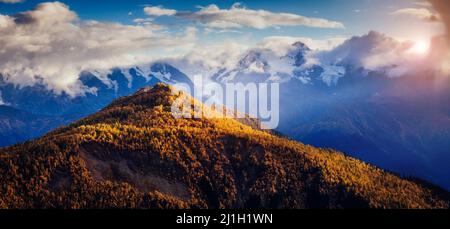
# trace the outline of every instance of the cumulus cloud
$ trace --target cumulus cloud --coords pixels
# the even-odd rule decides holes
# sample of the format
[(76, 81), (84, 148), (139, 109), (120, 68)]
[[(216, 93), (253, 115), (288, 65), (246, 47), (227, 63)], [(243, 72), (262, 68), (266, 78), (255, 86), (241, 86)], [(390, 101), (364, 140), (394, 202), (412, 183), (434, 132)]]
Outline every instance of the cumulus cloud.
[[(270, 36), (255, 44), (246, 44), (246, 42), (231, 41), (219, 42), (212, 44), (198, 44), (189, 52), (185, 55), (175, 58), (164, 60), (190, 76), (202, 76), (204, 81), (207, 81), (218, 76), (228, 73), (232, 75), (239, 71), (251, 73), (262, 72), (269, 74), (272, 80), (283, 80), (286, 76), (291, 75), (296, 67), (294, 64), (295, 60), (292, 58), (298, 51), (299, 47), (292, 44), (302, 42), (312, 49), (305, 54), (306, 65), (316, 64), (316, 54), (319, 52), (328, 51), (344, 42), (346, 38), (333, 38), (321, 40), (316, 40), (305, 37)], [(251, 58), (252, 53), (258, 55), (261, 60), (267, 61), (270, 66), (266, 69), (262, 69), (255, 65), (247, 66), (242, 65), (241, 60)]]
[(222, 69), (232, 69), (236, 67), (238, 63), (248, 52), (253, 51), (259, 52), (263, 54), (265, 58), (271, 59), (272, 64), (285, 61), (284, 57), (295, 48), (293, 44), (297, 42), (302, 42), (312, 49), (319, 51), (330, 50), (345, 41), (345, 38), (333, 38), (322, 40), (316, 40), (309, 38), (303, 37), (270, 36), (265, 38), (256, 44), (252, 45), (234, 41), (223, 41), (210, 44), (197, 44), (187, 53), (178, 57), (164, 60), (168, 62), (172, 65), (180, 69), (185, 73), (191, 76), (196, 75), (211, 76)]
[[(321, 66), (325, 70), (321, 77), (329, 86), (341, 77), (345, 77), (346, 72), (350, 73), (355, 70), (361, 73), (377, 72), (390, 77), (400, 77), (419, 74), (435, 69), (442, 55), (434, 56), (432, 50), (429, 54), (413, 52), (415, 43), (411, 41), (401, 41), (381, 33), (373, 31), (361, 36), (355, 36), (349, 39), (339, 37), (320, 40), (316, 40), (305, 37), (293, 37), (275, 36), (267, 37), (255, 45), (247, 45), (236, 42), (226, 42), (209, 45), (198, 44), (192, 51), (185, 55), (166, 61), (191, 76), (202, 75), (205, 80), (236, 71), (264, 72), (270, 74), (271, 78), (278, 77), (282, 81), (286, 75), (291, 75), (294, 70), (306, 68), (315, 65)], [(258, 53), (258, 58), (268, 63), (269, 67), (262, 69), (257, 66), (249, 66), (245, 69), (240, 69), (240, 60), (245, 59), (250, 53)], [(300, 41), (312, 49), (304, 52), (305, 63), (297, 68), (294, 64), (294, 60), (290, 58), (298, 52), (299, 46), (294, 44)], [(449, 54), (445, 48), (443, 52)]]
[(326, 39), (314, 39), (306, 37), (302, 37), (280, 36), (268, 36), (270, 37), (265, 37), (259, 45), (261, 47), (270, 49), (277, 53), (285, 53), (292, 48), (292, 44), (297, 42), (301, 42), (307, 45), (311, 49), (319, 51), (331, 50), (344, 42), (348, 38), (341, 37), (337, 37)]
[(425, 8), (403, 8), (405, 9), (400, 9), (395, 11), (390, 14), (394, 15), (405, 16), (417, 18), (421, 20), (432, 22), (434, 22), (439, 21), (439, 17), (438, 15), (433, 13), (429, 10)]
[(344, 28), (344, 25), (340, 22), (327, 20), (320, 18), (312, 18), (290, 13), (276, 13), (264, 10), (254, 10), (243, 7), (238, 3), (232, 5), (230, 9), (221, 9), (216, 5), (212, 4), (206, 7), (202, 7), (196, 12), (180, 12), (176, 14), (178, 16), (200, 22), (208, 27), (225, 29), (226, 28), (234, 28), (247, 27), (259, 29), (264, 29), (269, 27), (288, 26), (303, 26), (323, 28)]
[(209, 44), (198, 44), (187, 53), (178, 57), (166, 60), (168, 62), (190, 76), (201, 75), (208, 78), (222, 69), (229, 69), (234, 68), (237, 62), (251, 46), (231, 41), (224, 41), (224, 42)]
[[(347, 71), (360, 70), (367, 73), (373, 71), (385, 74), (390, 77), (398, 77), (413, 74), (426, 68), (431, 68), (427, 61), (428, 56), (424, 54), (417, 54), (413, 52), (414, 43), (411, 41), (400, 41), (378, 32), (371, 31), (367, 34), (360, 36), (355, 36), (349, 39), (339, 37), (322, 40), (316, 40), (304, 37), (266, 37), (258, 46), (260, 49), (269, 50), (265, 53), (271, 53), (277, 58), (272, 58), (273, 60), (282, 59), (290, 53), (296, 53), (296, 47), (291, 44), (298, 42), (304, 43), (312, 50), (303, 54), (305, 59), (305, 64), (301, 67), (316, 65), (320, 66), (325, 70), (321, 78), (329, 85), (336, 83), (337, 79), (344, 76)], [(293, 70), (291, 68), (277, 68), (277, 72), (288, 73)], [(284, 66), (276, 61), (270, 61), (276, 63), (276, 66)]]
[(0, 3), (12, 3), (10, 4), (16, 3), (20, 3), (24, 1), (25, 0), (0, 0)]
[(415, 65), (416, 61), (422, 61), (424, 56), (418, 56), (411, 53), (411, 50), (414, 44), (409, 41), (402, 42), (377, 32), (372, 31), (365, 35), (353, 37), (331, 51), (322, 53), (320, 56), (320, 61), (325, 64), (348, 66), (358, 69), (359, 68), (369, 71), (382, 71), (393, 77), (405, 75), (406, 74), (415, 71)]
[(149, 15), (150, 16), (157, 16), (155, 17), (164, 16), (171, 16), (176, 14), (177, 12), (176, 10), (170, 9), (166, 9), (161, 6), (153, 6), (149, 7), (145, 7), (144, 10), (145, 14)]
[(64, 92), (74, 96), (79, 94), (83, 94), (86, 90), (78, 80), (79, 73), (85, 70), (107, 70), (113, 67), (127, 66), (150, 60), (153, 53), (160, 54), (174, 48), (190, 44), (195, 37), (195, 30), (188, 28), (185, 34), (173, 35), (157, 32), (148, 25), (139, 25), (133, 26), (116, 23), (106, 23), (94, 21), (85, 21), (79, 20), (77, 14), (69, 9), (69, 7), (59, 2), (39, 4), (35, 9), (15, 15), (0, 15), (0, 66), (0, 74), (5, 80), (20, 86), (32, 85), (40, 82), (57, 93)]

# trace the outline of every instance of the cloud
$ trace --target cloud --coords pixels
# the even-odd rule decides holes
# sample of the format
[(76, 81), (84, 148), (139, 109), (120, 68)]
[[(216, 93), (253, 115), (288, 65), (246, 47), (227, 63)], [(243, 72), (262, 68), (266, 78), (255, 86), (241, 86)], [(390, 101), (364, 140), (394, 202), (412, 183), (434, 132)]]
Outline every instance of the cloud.
[(271, 27), (286, 26), (304, 26), (322, 28), (344, 28), (344, 25), (340, 22), (332, 21), (320, 18), (312, 18), (290, 13), (276, 13), (264, 10), (253, 10), (242, 7), (239, 3), (234, 3), (230, 9), (221, 9), (216, 5), (212, 4), (206, 7), (202, 7), (198, 12), (180, 12), (175, 15), (177, 16), (197, 21), (208, 27), (225, 29), (226, 28), (234, 28), (247, 27), (259, 29), (263, 29)]
[(431, 3), (426, 0), (422, 0), (414, 2), (411, 4), (418, 6), (430, 8), (431, 7)]
[(407, 16), (430, 22), (434, 22), (439, 21), (439, 17), (438, 15), (433, 13), (427, 9), (425, 8), (403, 8), (405, 9), (400, 9), (395, 11), (391, 13), (392, 15)]
[(332, 38), (326, 39), (314, 39), (306, 37), (302, 37), (280, 36), (268, 36), (270, 37), (265, 37), (259, 45), (261, 47), (270, 49), (277, 53), (286, 53), (287, 50), (291, 49), (293, 44), (297, 42), (301, 42), (305, 44), (310, 48), (314, 50), (318, 50), (322, 51), (326, 50), (330, 50), (343, 43), (347, 38), (339, 37)]
[(243, 54), (249, 49), (249, 46), (244, 44), (233, 41), (222, 41), (211, 44), (197, 44), (187, 53), (178, 57), (166, 60), (168, 62), (190, 76), (201, 75), (205, 77), (209, 77), (216, 73), (221, 69), (230, 69), (235, 67), (236, 63), (241, 59)]
[(241, 30), (236, 29), (220, 28), (215, 28), (208, 27), (204, 28), (204, 33), (207, 34), (216, 33), (214, 34), (229, 33), (238, 33), (242, 34), (244, 32)]
[[(312, 49), (304, 54), (305, 62), (300, 68), (316, 65), (320, 66), (325, 70), (321, 78), (329, 85), (335, 83), (338, 78), (345, 76), (346, 72), (350, 74), (355, 71), (362, 76), (370, 72), (374, 72), (391, 77), (402, 77), (420, 74), (441, 68), (441, 66), (436, 65), (441, 60), (442, 54), (435, 56), (436, 51), (430, 51), (429, 55), (422, 53), (413, 53), (414, 41), (401, 41), (378, 32), (371, 31), (367, 34), (346, 39), (341, 37), (319, 40), (303, 37), (270, 36), (265, 38), (255, 45), (251, 45), (235, 41), (204, 45), (199, 43), (187, 54), (166, 61), (191, 76), (202, 75), (205, 80), (240, 68), (240, 61), (252, 52), (258, 53), (263, 60), (268, 61), (270, 67), (263, 71), (273, 77), (291, 75), (296, 68), (293, 60), (289, 58), (297, 53), (299, 46), (292, 45), (298, 42), (302, 42)], [(254, 69), (249, 65), (247, 70), (256, 72), (263, 69)], [(448, 54), (447, 49), (439, 49), (438, 45), (437, 50)], [(444, 39), (436, 39), (440, 42)]]
[[(367, 34), (360, 36), (355, 36), (349, 39), (339, 37), (322, 40), (316, 40), (305, 37), (268, 37), (258, 44), (259, 49), (268, 50), (276, 57), (271, 59), (276, 60), (282, 58), (290, 53), (296, 53), (296, 48), (292, 44), (299, 42), (306, 44), (312, 50), (304, 54), (305, 61), (305, 66), (316, 65), (320, 65), (324, 70), (322, 77), (325, 82), (330, 85), (348, 71), (361, 70), (367, 73), (372, 71), (385, 74), (390, 77), (399, 77), (414, 74), (427, 68), (430, 69), (433, 65), (428, 64), (427, 55), (411, 53), (414, 43), (410, 41), (399, 41), (384, 34), (372, 31)], [(289, 73), (290, 68), (278, 69), (276, 72)], [(277, 65), (282, 66), (279, 62)]]
[(177, 12), (176, 10), (170, 9), (165, 9), (161, 7), (163, 6), (154, 6), (152, 7), (145, 7), (144, 10), (145, 14), (146, 14), (149, 16), (154, 16), (158, 17), (161, 16), (171, 16), (176, 14)]
[(79, 73), (85, 70), (106, 70), (116, 67), (126, 66), (148, 61), (156, 56), (163, 55), (173, 49), (191, 44), (195, 38), (195, 30), (188, 28), (184, 34), (171, 34), (155, 31), (151, 24), (134, 26), (115, 23), (106, 23), (95, 21), (85, 21), (79, 20), (77, 14), (69, 9), (69, 7), (59, 2), (39, 4), (35, 9), (12, 16), (0, 14), (0, 65), (0, 74), (9, 82), (21, 86), (31, 85), (41, 83), (57, 93), (65, 92), (73, 96), (83, 94), (86, 90), (78, 80)]
[[(305, 37), (270, 36), (255, 44), (246, 44), (249, 42), (227, 41), (222, 41), (211, 44), (198, 44), (189, 52), (185, 55), (180, 56), (176, 58), (168, 59), (164, 60), (190, 76), (200, 75), (203, 76), (203, 80), (210, 80), (216, 76), (223, 74), (225, 72), (233, 71), (235, 69), (239, 69), (241, 65), (240, 61), (246, 57), (250, 53), (258, 53), (262, 58), (270, 63), (270, 68), (265, 70), (273, 77), (279, 77), (279, 74), (290, 75), (294, 69), (294, 60), (288, 57), (298, 51), (298, 46), (292, 45), (297, 42), (303, 42), (314, 50), (307, 53), (305, 57), (308, 64), (314, 64), (316, 52), (328, 50), (329, 51), (343, 42), (346, 38), (332, 38), (324, 40), (316, 40)], [(258, 71), (263, 69), (251, 68), (256, 66), (248, 66), (248, 71)]]
[(25, 0), (0, 0), (0, 3), (11, 3), (9, 4), (20, 3), (24, 1)]
[(159, 24), (155, 23), (153, 18), (137, 18), (133, 20), (133, 22), (141, 26), (145, 26), (145, 27), (154, 31), (162, 30), (167, 29), (164, 25)]
[(418, 70), (413, 66), (417, 65), (416, 61), (422, 61), (424, 57), (411, 54), (411, 48), (413, 47), (413, 43), (409, 41), (402, 42), (378, 32), (371, 31), (367, 34), (362, 36), (356, 36), (349, 39), (342, 44), (330, 51), (322, 53), (319, 58), (321, 63), (325, 64), (345, 66), (344, 67), (350, 66), (354, 69), (363, 69), (367, 71), (372, 71), (385, 72), (392, 77), (401, 76)]

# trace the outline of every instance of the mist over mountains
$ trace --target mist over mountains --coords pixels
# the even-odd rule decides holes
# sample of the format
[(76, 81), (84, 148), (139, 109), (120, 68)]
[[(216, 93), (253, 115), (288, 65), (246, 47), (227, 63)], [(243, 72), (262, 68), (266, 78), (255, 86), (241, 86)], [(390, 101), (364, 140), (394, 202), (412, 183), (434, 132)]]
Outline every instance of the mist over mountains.
[(238, 54), (230, 55), (236, 59), (224, 65), (218, 64), (228, 55), (218, 55), (213, 60), (204, 55), (204, 61), (198, 60), (191, 62), (187, 59), (167, 59), (134, 67), (114, 68), (109, 71), (85, 71), (80, 74), (79, 81), (87, 91), (83, 96), (74, 96), (63, 92), (59, 94), (49, 91), (44, 82), (25, 87), (11, 83), (3, 76), (0, 81), (0, 89), (5, 109), (0, 110), (4, 129), (1, 133), (3, 147), (39, 136), (52, 129), (96, 112), (117, 98), (131, 94), (141, 88), (161, 82), (169, 84), (186, 83), (193, 87), (193, 77), (202, 77), (212, 82), (229, 83), (280, 82), (280, 124), (277, 131), (293, 139), (315, 146), (333, 148), (386, 169), (408, 176), (415, 176), (450, 189), (450, 173), (446, 167), (450, 157), (450, 80), (432, 69), (433, 43), (428, 56), (418, 55), (410, 52), (412, 44), (408, 42), (399, 42), (380, 33), (372, 32), (365, 35), (351, 38), (339, 45), (334, 45), (325, 50), (315, 49), (300, 41), (290, 43), (280, 42), (275, 46), (267, 42)]
[[(450, 117), (450, 78), (436, 73), (428, 62), (430, 58), (426, 57), (421, 60), (414, 60), (414, 54), (404, 57), (398, 51), (407, 52), (409, 44), (401, 44), (390, 38), (376, 32), (372, 32), (365, 36), (352, 38), (331, 51), (315, 54), (323, 61), (315, 62), (307, 59), (315, 57), (313, 51), (298, 43), (293, 44), (289, 52), (273, 62), (273, 50), (252, 50), (239, 63), (235, 69), (224, 71), (216, 78), (221, 82), (279, 82), (281, 94), (280, 99), (280, 123), (278, 131), (296, 140), (319, 147), (328, 147), (340, 150), (358, 158), (402, 174), (420, 177), (448, 188), (449, 172), (445, 165), (449, 161)], [(393, 59), (389, 60), (391, 52), (396, 54)], [(408, 67), (417, 61), (422, 64)], [(279, 64), (280, 59), (285, 65)], [(330, 63), (325, 60), (335, 60)], [(271, 64), (279, 65), (273, 68)], [(387, 51), (387, 47), (394, 48)], [(354, 54), (350, 50), (356, 50)]]
[(0, 142), (1, 146), (11, 145), (29, 139), (40, 136), (52, 129), (78, 119), (82, 118), (99, 110), (108, 104), (114, 99), (134, 93), (140, 88), (161, 82), (169, 84), (176, 82), (185, 83), (192, 85), (188, 77), (170, 65), (160, 63), (149, 64), (149, 65), (132, 68), (114, 69), (104, 75), (98, 72), (83, 72), (79, 78), (83, 85), (92, 89), (90, 92), (83, 96), (74, 97), (66, 93), (58, 94), (48, 90), (43, 83), (31, 86), (21, 87), (15, 85), (7, 82), (0, 76), (0, 86), (3, 98), (9, 98), (0, 108), (1, 122), (4, 126), (0, 134), (2, 138)]

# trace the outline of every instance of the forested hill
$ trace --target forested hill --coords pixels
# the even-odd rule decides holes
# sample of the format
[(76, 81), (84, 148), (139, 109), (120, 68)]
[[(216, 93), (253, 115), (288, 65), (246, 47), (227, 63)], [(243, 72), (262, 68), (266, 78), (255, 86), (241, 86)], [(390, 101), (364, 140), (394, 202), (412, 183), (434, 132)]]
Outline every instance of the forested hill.
[[(120, 98), (101, 111), (66, 127), (58, 129), (39, 139), (14, 146), (0, 149), (0, 208), (356, 208), (449, 208), (449, 194), (442, 190), (404, 179), (336, 151), (315, 148), (258, 130), (233, 119), (175, 119), (171, 113), (171, 104), (179, 96), (190, 98), (182, 93), (172, 93), (172, 88), (159, 83), (155, 87), (142, 89), (132, 96)], [(204, 112), (215, 112), (207, 108)]]

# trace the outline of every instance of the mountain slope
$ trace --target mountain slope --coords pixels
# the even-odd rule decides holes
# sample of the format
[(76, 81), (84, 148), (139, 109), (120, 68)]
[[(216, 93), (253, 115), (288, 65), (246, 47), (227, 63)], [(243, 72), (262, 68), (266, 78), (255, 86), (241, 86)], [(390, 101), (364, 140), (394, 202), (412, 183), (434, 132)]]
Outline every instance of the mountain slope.
[[(150, 64), (121, 69), (118, 68), (112, 69), (108, 72), (100, 73), (95, 71), (82, 73), (79, 78), (80, 82), (84, 87), (89, 88), (87, 93), (83, 95), (72, 97), (65, 93), (57, 94), (50, 90), (44, 85), (39, 83), (35, 85), (23, 87), (19, 87), (9, 82), (5, 77), (0, 74), (0, 95), (11, 108), (19, 110), (23, 113), (28, 113), (27, 118), (22, 119), (17, 125), (8, 125), (8, 123), (18, 119), (10, 112), (3, 112), (4, 108), (0, 108), (0, 135), (5, 140), (0, 140), (0, 146), (5, 146), (10, 145), (37, 137), (61, 125), (81, 118), (98, 111), (119, 97), (129, 95), (134, 93), (142, 87), (155, 85), (156, 83), (161, 82), (170, 84), (175, 83), (185, 83), (193, 87), (192, 83), (186, 75), (170, 65), (162, 63), (153, 63)], [(34, 129), (22, 123), (35, 117), (41, 117), (45, 118), (45, 122), (41, 122), (35, 121)], [(21, 118), (26, 115), (20, 115)]]
[(38, 137), (45, 133), (50, 129), (56, 128), (59, 124), (60, 125), (66, 122), (61, 118), (49, 116), (39, 115), (34, 115), (24, 111), (8, 106), (4, 105), (0, 105), (0, 146), (9, 145), (19, 142)]
[[(343, 82), (329, 93), (312, 89), (301, 90), (289, 89), (290, 85), (281, 85), (280, 106), (281, 113), (278, 131), (296, 140), (319, 147), (330, 147), (347, 153), (354, 157), (398, 173), (419, 177), (450, 190), (450, 172), (447, 165), (449, 160), (450, 138), (449, 91), (448, 82), (441, 84), (447, 88), (439, 91), (434, 87), (435, 81), (427, 74), (424, 78), (374, 79), (378, 76), (369, 77), (347, 86)], [(411, 85), (411, 81), (420, 83), (420, 85)], [(378, 86), (383, 82), (388, 80), (384, 85)], [(392, 93), (404, 93), (403, 95)]]
[[(257, 130), (232, 119), (174, 119), (170, 111), (172, 102), (179, 96), (187, 96), (181, 93), (172, 93), (171, 88), (160, 83), (152, 88), (142, 89), (132, 96), (124, 97), (115, 101), (101, 111), (69, 126), (54, 131), (39, 139), (16, 146), (0, 149), (0, 207), (5, 208), (99, 208), (112, 207), (135, 208), (341, 208), (359, 207), (396, 208), (449, 208), (449, 195), (444, 191), (400, 178), (338, 152), (311, 147)], [(214, 112), (206, 108), (204, 112)]]
[[(450, 172), (448, 165), (450, 158), (450, 77), (442, 77), (429, 70), (411, 72), (401, 77), (390, 77), (387, 69), (370, 70), (354, 64), (341, 62), (307, 61), (314, 59), (315, 52), (302, 43), (294, 43), (287, 53), (278, 54), (269, 49), (260, 49), (250, 50), (232, 69), (218, 72), (213, 78), (220, 83), (227, 83), (276, 82), (280, 83), (280, 121), (277, 131), (295, 140), (318, 147), (328, 147), (338, 150), (369, 163), (400, 174), (418, 177), (450, 190)], [(369, 33), (369, 40), (385, 39), (378, 33)], [(320, 58), (324, 53), (315, 56)]]

